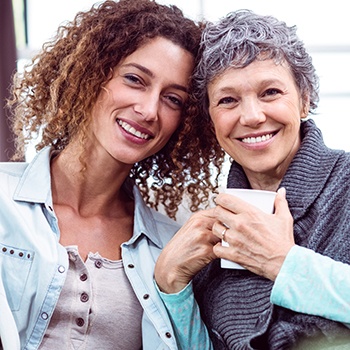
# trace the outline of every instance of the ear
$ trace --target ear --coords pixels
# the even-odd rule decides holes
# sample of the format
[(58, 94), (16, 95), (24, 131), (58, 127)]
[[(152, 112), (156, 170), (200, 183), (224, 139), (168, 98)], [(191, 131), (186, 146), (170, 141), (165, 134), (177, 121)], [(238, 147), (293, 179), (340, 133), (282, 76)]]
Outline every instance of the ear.
[(301, 115), (301, 119), (305, 119), (309, 115), (310, 105), (310, 98), (308, 94), (306, 92), (302, 98), (302, 106)]

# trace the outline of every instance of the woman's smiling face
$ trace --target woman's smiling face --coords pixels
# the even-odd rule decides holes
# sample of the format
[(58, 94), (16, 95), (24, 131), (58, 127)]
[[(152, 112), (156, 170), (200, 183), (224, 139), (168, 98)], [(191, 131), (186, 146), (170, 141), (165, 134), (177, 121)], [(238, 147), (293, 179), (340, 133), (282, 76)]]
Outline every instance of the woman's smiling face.
[(112, 79), (103, 88), (92, 111), (92, 139), (95, 146), (119, 162), (131, 165), (154, 154), (163, 148), (179, 125), (183, 107), (188, 95), (187, 89), (194, 62), (193, 56), (187, 51), (169, 40), (162, 37), (158, 37), (151, 40), (121, 61), (114, 70)]
[(209, 112), (214, 125), (217, 138), (220, 144), (231, 157), (242, 166), (249, 179), (262, 175), (282, 179), (290, 163), (300, 146), (300, 120), (306, 116), (303, 100), (295, 83), (294, 78), (289, 68), (285, 63), (277, 64), (271, 59), (265, 60), (256, 60), (244, 68), (230, 68), (217, 77), (208, 85), (209, 107)]

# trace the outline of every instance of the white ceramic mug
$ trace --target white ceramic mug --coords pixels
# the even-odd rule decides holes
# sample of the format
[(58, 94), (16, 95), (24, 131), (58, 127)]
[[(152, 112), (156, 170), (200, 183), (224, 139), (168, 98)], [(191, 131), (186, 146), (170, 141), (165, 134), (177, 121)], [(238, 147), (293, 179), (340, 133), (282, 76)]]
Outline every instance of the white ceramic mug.
[[(260, 190), (246, 189), (230, 188), (226, 188), (221, 190), (222, 192), (233, 195), (241, 199), (267, 213), (273, 213), (274, 207), (274, 203), (276, 195), (276, 192)], [(221, 259), (221, 268), (240, 269), (246, 269), (238, 264), (232, 261), (225, 259)], [(229, 246), (226, 241), (222, 241), (222, 246)]]

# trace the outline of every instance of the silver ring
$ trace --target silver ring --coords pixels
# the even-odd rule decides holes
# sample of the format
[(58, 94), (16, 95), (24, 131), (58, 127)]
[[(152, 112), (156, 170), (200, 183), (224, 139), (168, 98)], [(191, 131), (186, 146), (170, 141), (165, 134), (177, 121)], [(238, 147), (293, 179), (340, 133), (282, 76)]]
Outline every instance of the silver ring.
[(221, 233), (222, 237), (222, 240), (225, 241), (227, 241), (225, 239), (225, 235), (227, 230), (226, 226)]

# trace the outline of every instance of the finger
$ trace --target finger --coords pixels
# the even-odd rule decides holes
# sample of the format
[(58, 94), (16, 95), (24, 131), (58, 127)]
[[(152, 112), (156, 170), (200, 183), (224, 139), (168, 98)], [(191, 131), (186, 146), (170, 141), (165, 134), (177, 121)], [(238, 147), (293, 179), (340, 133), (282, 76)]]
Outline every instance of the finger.
[(224, 258), (230, 260), (231, 256), (229, 256), (230, 248), (226, 246), (223, 246), (221, 243), (217, 243), (213, 248), (213, 252), (216, 257), (219, 258)]
[(202, 229), (206, 228), (211, 231), (213, 223), (216, 221), (216, 217), (214, 212), (215, 208), (210, 208), (212, 209), (201, 210), (193, 214), (184, 224), (180, 230), (191, 229), (198, 229), (202, 230)]
[[(210, 243), (212, 247), (221, 242), (222, 241), (221, 237), (217, 237), (216, 235), (212, 234), (209, 240), (209, 244)], [(215, 258), (214, 256), (213, 258)]]
[[(200, 210), (193, 214), (188, 221), (195, 220), (208, 219), (214, 219), (216, 218), (215, 211), (215, 207), (213, 208)], [(209, 221), (211, 220), (207, 220)]]
[(216, 218), (215, 213), (215, 208), (212, 208), (208, 209), (202, 210), (202, 215), (205, 217), (212, 218)]
[(215, 222), (213, 226), (212, 232), (217, 238), (221, 240), (225, 240), (225, 236), (228, 229), (229, 228), (225, 225), (219, 222)]
[(248, 211), (252, 210), (256, 210), (256, 207), (243, 200), (238, 197), (231, 194), (220, 193), (217, 197), (216, 202), (216, 204), (235, 214), (239, 214)]
[(291, 216), (288, 203), (286, 199), (286, 189), (282, 187), (279, 189), (278, 189), (275, 201), (275, 213), (276, 215), (285, 216)]

